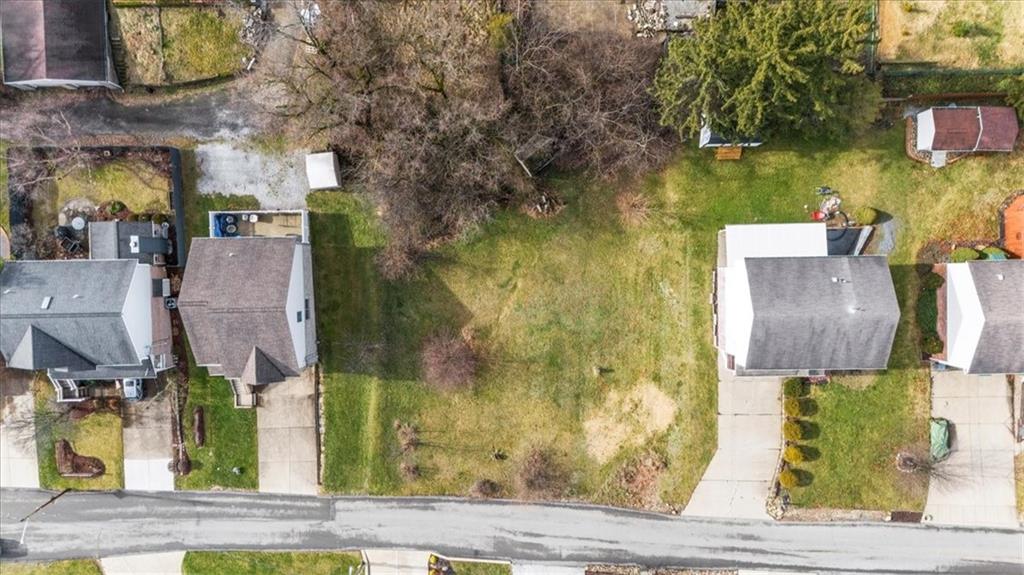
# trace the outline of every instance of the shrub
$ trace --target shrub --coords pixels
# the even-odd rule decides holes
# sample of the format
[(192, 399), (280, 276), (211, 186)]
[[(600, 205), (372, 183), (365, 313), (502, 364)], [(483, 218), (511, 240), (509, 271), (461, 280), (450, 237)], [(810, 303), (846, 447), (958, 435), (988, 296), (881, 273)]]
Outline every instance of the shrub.
[(798, 445), (789, 445), (784, 449), (783, 458), (787, 463), (794, 464), (803, 462), (805, 458), (803, 450)]
[(778, 477), (779, 484), (786, 489), (792, 489), (798, 485), (799, 481), (797, 476), (791, 469), (786, 469), (781, 472)]
[(470, 495), (471, 497), (483, 499), (496, 497), (500, 492), (500, 485), (495, 481), (487, 479), (480, 479), (474, 483), (470, 490)]
[(111, 214), (117, 214), (125, 210), (127, 206), (122, 202), (117, 200), (113, 200), (109, 205), (108, 209)]
[(933, 355), (941, 353), (944, 349), (944, 345), (941, 339), (935, 332), (931, 333), (923, 334), (921, 344), (922, 348), (922, 352), (928, 355)]
[(410, 246), (400, 242), (392, 241), (374, 257), (379, 273), (387, 280), (393, 281), (410, 278), (416, 268), (416, 254)]
[(517, 486), (521, 497), (529, 498), (557, 498), (563, 494), (567, 485), (566, 475), (548, 450), (533, 448), (520, 465), (517, 478)]
[(983, 249), (982, 253), (985, 257), (985, 259), (1007, 259), (1007, 253), (1003, 250), (995, 246), (990, 246)]
[(852, 218), (857, 224), (867, 226), (873, 225), (878, 220), (878, 213), (876, 209), (869, 207), (858, 207), (852, 211)]
[(628, 225), (639, 225), (647, 222), (650, 217), (651, 207), (649, 198), (644, 194), (637, 192), (624, 192), (617, 195), (616, 200), (616, 204), (623, 222)]
[(807, 390), (803, 379), (799, 378), (788, 378), (783, 383), (783, 392), (785, 397), (801, 397), (805, 395)]
[(969, 247), (960, 247), (955, 249), (951, 252), (950, 259), (953, 263), (962, 263), (979, 259), (980, 255), (978, 251)]
[(794, 397), (787, 397), (784, 401), (784, 412), (787, 417), (795, 418), (802, 415), (801, 403), (799, 399)]
[(792, 420), (788, 420), (783, 425), (783, 434), (786, 441), (792, 442), (802, 440), (804, 437), (804, 432), (803, 427), (798, 421)]
[(424, 345), (422, 353), (422, 361), (423, 377), (428, 384), (443, 391), (447, 391), (465, 387), (471, 384), (476, 374), (477, 364), (477, 357), (465, 339), (450, 331), (443, 331), (429, 338)]
[(945, 282), (944, 278), (940, 275), (934, 272), (930, 272), (922, 278), (921, 286), (922, 290), (930, 291), (934, 291), (940, 288)]
[(158, 224), (162, 224), (168, 221), (167, 215), (158, 213), (152, 216), (152, 222)]
[(959, 20), (952, 23), (951, 27), (951, 31), (954, 36), (960, 38), (964, 38), (976, 35), (983, 31), (981, 27), (971, 22), (963, 20)]

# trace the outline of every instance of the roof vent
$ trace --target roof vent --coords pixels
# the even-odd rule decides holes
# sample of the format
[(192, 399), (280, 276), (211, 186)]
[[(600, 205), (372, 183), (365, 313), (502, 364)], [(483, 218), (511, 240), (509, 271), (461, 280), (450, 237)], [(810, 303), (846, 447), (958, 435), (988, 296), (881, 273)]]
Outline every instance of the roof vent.
[(8, 294), (12, 292), (13, 291), (11, 288), (7, 288), (3, 290), (3, 294)]
[(52, 296), (45, 296), (42, 301), (40, 308), (41, 309), (45, 310), (49, 308), (53, 299)]
[(228, 255), (228, 257), (234, 257), (236, 254), (233, 252), (229, 252)]
[(1004, 275), (1001, 273), (997, 273), (996, 275), (996, 279), (1000, 281), (1004, 280)]
[(848, 283), (850, 282), (846, 279), (841, 277), (840, 277), (835, 276), (831, 277), (831, 282), (834, 283)]
[(79, 299), (82, 297), (81, 295), (76, 293), (77, 294), (73, 294), (72, 299)]

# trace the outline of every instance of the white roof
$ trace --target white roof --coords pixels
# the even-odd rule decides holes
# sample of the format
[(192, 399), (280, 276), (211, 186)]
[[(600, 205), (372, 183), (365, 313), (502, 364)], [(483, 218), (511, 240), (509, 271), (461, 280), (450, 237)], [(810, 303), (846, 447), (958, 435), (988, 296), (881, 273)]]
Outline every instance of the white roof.
[(312, 190), (334, 188), (339, 187), (338, 172), (338, 164), (336, 156), (333, 152), (321, 152), (323, 153), (306, 154), (306, 170), (309, 186)]
[(749, 282), (745, 262), (745, 258), (827, 256), (827, 236), (825, 223), (729, 225), (725, 227), (726, 267), (718, 272), (723, 274), (725, 288), (724, 301), (725, 310), (723, 326), (725, 350), (736, 358), (737, 364), (745, 366), (753, 320), (753, 312)]
[(807, 257), (828, 255), (826, 227), (824, 223), (811, 223), (729, 225), (725, 227), (726, 254), (727, 258), (726, 266), (732, 268), (744, 258), (769, 257)]

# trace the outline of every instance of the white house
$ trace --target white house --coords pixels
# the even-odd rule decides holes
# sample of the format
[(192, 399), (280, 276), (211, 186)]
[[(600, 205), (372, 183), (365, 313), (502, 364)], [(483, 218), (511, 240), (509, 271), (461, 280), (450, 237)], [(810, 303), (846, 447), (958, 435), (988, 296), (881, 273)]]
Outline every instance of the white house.
[(968, 373), (985, 374), (1005, 374), (1024, 373), (1024, 260), (1003, 260), (999, 261), (977, 261), (945, 264), (945, 285), (938, 292), (940, 334), (945, 340), (945, 353), (934, 358), (941, 363), (961, 369)]
[(719, 235), (719, 249), (714, 302), (716, 345), (725, 356), (727, 367), (739, 375), (774, 374), (809, 374), (835, 370), (872, 370), (886, 367), (900, 314), (887, 262), (883, 256), (828, 256), (826, 227), (821, 223), (727, 226)]

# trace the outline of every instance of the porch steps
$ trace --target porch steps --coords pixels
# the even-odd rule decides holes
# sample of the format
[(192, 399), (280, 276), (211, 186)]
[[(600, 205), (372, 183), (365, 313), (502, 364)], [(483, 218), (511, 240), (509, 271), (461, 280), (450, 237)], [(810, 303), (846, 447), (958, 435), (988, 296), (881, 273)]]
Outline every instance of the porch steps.
[(254, 408), (257, 404), (257, 398), (251, 387), (243, 383), (240, 380), (232, 379), (230, 380), (234, 394), (235, 399), (234, 403), (236, 408)]

